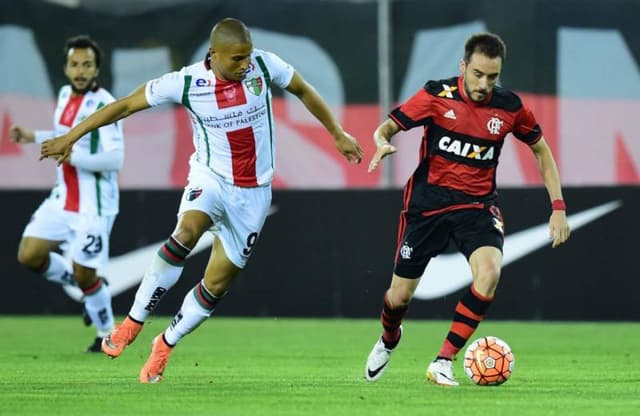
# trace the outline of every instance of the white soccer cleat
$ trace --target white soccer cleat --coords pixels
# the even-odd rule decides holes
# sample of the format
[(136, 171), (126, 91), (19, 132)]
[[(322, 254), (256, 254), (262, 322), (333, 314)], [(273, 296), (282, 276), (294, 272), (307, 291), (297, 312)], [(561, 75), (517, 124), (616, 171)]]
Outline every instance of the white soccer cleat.
[(453, 374), (453, 366), (452, 361), (443, 358), (439, 358), (430, 363), (426, 373), (426, 377), (431, 381), (436, 384), (446, 386), (458, 386), (459, 384), (456, 380)]
[[(374, 346), (368, 357), (365, 372), (365, 377), (367, 381), (375, 381), (382, 377), (388, 365), (393, 350), (386, 347), (383, 341), (382, 337), (380, 337)], [(402, 335), (402, 326), (400, 326), (400, 338)]]

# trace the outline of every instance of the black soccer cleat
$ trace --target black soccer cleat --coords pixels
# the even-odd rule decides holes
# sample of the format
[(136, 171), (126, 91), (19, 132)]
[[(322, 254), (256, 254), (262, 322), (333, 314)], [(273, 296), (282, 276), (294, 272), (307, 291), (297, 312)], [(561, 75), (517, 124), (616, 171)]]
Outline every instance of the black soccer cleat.
[(98, 353), (102, 352), (101, 347), (102, 342), (103, 338), (101, 337), (96, 337), (91, 345), (88, 346), (85, 352), (90, 353)]

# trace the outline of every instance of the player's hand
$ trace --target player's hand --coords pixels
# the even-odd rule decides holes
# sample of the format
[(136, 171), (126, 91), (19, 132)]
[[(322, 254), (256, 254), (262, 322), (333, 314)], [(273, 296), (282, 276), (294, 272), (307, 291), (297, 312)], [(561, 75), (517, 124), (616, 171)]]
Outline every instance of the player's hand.
[(35, 136), (34, 132), (30, 130), (17, 125), (12, 125), (9, 130), (9, 138), (11, 142), (16, 143), (33, 143), (35, 140)]
[(362, 150), (357, 140), (347, 132), (343, 131), (336, 136), (335, 137), (335, 145), (339, 152), (345, 156), (349, 162), (354, 163), (360, 163), (362, 159)]
[(48, 140), (42, 143), (41, 148), (40, 160), (47, 158), (52, 158), (56, 160), (59, 165), (65, 162), (68, 162), (71, 154), (71, 150), (74, 142), (66, 136), (60, 136), (50, 140)]
[(565, 211), (561, 210), (554, 210), (550, 218), (549, 223), (550, 238), (553, 240), (552, 244), (552, 248), (555, 248), (567, 241), (570, 235), (570, 230)]
[(369, 164), (368, 173), (370, 173), (375, 170), (383, 158), (396, 152), (397, 148), (389, 143), (379, 145)]

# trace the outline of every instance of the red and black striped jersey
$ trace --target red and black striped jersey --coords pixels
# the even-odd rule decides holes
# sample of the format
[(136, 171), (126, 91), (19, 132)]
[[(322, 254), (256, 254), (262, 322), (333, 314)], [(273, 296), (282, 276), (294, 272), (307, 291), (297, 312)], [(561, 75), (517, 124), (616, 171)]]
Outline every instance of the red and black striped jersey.
[(523, 104), (518, 95), (502, 87), (496, 87), (483, 103), (476, 103), (465, 95), (462, 76), (448, 79), (427, 82), (423, 88), (401, 105), (392, 111), (389, 116), (405, 131), (418, 126), (425, 127), (420, 150), (420, 162), (405, 188), (405, 210), (423, 213), (436, 212), (481, 205), (496, 197), (496, 170), (501, 149), (508, 132), (526, 144), (533, 145), (542, 137), (542, 132), (532, 112)]

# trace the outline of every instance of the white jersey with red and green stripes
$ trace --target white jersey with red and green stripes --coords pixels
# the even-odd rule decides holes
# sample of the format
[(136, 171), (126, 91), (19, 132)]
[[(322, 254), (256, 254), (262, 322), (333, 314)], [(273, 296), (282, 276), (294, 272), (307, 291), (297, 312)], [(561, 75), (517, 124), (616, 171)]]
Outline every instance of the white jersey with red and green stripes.
[[(57, 167), (57, 181), (49, 198), (55, 201), (63, 210), (89, 215), (114, 215), (118, 213), (119, 207), (119, 191), (117, 179), (117, 171), (93, 172), (65, 163)], [(61, 88), (58, 97), (57, 105), (54, 115), (54, 135), (59, 136), (65, 134), (74, 126), (102, 107), (114, 101), (113, 96), (105, 89), (98, 87), (81, 95), (76, 96), (72, 95), (71, 86), (67, 85)], [(72, 153), (85, 153), (92, 154), (120, 149), (124, 148), (122, 128), (119, 122), (102, 127), (87, 134), (74, 144)]]
[(253, 187), (271, 184), (274, 175), (275, 155), (274, 130), (270, 88), (272, 84), (284, 89), (288, 86), (294, 74), (294, 68), (275, 54), (254, 48), (246, 76), (242, 81), (236, 82), (217, 79), (206, 60), (183, 68), (179, 71), (166, 74), (147, 83), (145, 92), (148, 103), (152, 106), (173, 102), (181, 104), (187, 108), (191, 121), (195, 151), (190, 160), (191, 165), (205, 166), (228, 182), (240, 187)]

